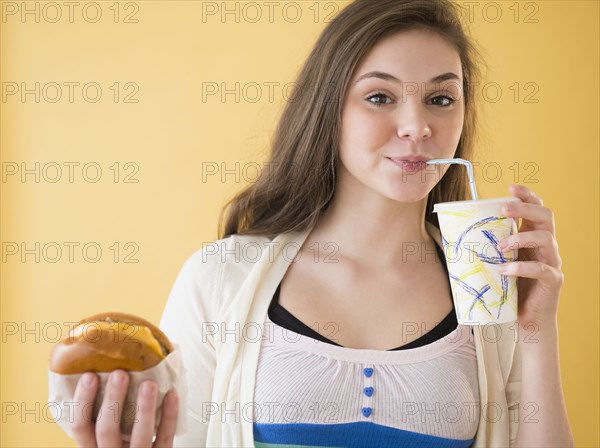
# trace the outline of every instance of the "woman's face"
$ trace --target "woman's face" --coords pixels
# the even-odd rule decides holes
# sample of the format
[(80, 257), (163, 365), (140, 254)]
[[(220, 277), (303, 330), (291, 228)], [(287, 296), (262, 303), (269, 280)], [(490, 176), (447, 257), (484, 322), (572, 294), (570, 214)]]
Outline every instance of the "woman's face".
[[(419, 156), (429, 159), (450, 158), (454, 156), (461, 134), (464, 118), (463, 78), (460, 57), (454, 48), (437, 34), (423, 30), (410, 30), (393, 35), (380, 41), (362, 61), (349, 85), (343, 108), (340, 148), (340, 159), (339, 182), (350, 182), (354, 194), (357, 188), (368, 188), (375, 193), (400, 202), (416, 202), (426, 197), (448, 169), (448, 165), (427, 165), (424, 170), (417, 172), (413, 169), (414, 165), (403, 169), (388, 158), (414, 157)], [(433, 78), (449, 73), (457, 76), (446, 75), (447, 80), (432, 82)]]

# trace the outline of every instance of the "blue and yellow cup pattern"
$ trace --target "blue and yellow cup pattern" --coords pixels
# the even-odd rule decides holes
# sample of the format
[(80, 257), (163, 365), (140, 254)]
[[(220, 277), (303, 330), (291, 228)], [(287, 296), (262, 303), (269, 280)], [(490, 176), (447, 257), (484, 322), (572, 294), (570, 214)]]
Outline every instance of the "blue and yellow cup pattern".
[(501, 274), (498, 270), (499, 265), (517, 260), (519, 250), (513, 249), (503, 252), (496, 246), (499, 241), (517, 232), (517, 222), (512, 218), (503, 216), (501, 212), (502, 205), (507, 202), (521, 201), (517, 198), (498, 198), (473, 201), (460, 201), (435, 204), (434, 211), (438, 216), (444, 250), (457, 317), (458, 324), (471, 325), (512, 322), (517, 319), (518, 301), (516, 277)]

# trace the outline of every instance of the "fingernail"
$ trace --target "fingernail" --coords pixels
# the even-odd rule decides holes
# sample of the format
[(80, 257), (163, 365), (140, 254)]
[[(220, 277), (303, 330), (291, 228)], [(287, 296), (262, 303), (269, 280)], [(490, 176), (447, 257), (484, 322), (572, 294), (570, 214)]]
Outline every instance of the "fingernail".
[(124, 383), (126, 377), (124, 373), (119, 371), (116, 371), (112, 373), (112, 377), (111, 379), (113, 384), (116, 385), (120, 385)]
[(91, 388), (93, 387), (95, 383), (96, 378), (95, 374), (87, 373), (83, 375), (83, 386), (87, 388)]
[(142, 394), (147, 397), (151, 397), (154, 395), (155, 389), (154, 383), (152, 382), (147, 381), (142, 384)]

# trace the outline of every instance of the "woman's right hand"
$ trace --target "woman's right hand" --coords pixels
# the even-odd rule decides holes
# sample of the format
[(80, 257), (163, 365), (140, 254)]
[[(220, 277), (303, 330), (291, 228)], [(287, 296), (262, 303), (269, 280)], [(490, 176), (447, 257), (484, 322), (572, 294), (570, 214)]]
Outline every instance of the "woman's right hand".
[(141, 385), (138, 392), (135, 421), (129, 443), (122, 440), (120, 428), (122, 412), (129, 381), (129, 376), (127, 372), (122, 370), (114, 370), (110, 375), (106, 385), (103, 402), (99, 411), (100, 418), (94, 423), (84, 410), (92, 409), (99, 383), (98, 375), (87, 371), (80, 379), (76, 388), (74, 399), (77, 405), (72, 426), (75, 440), (80, 447), (108, 447), (172, 447), (175, 433), (178, 413), (178, 396), (173, 390), (165, 396), (160, 423), (156, 435), (156, 440), (152, 443), (154, 432), (157, 395), (157, 387), (155, 382), (150, 380), (144, 381)]

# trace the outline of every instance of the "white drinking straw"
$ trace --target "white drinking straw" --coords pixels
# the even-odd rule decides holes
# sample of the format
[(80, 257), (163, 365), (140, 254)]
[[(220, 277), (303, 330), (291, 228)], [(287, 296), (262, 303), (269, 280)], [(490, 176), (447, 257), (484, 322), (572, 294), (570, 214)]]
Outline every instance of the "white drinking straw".
[(457, 164), (466, 165), (467, 169), (472, 200), (477, 200), (478, 197), (475, 185), (473, 172), (472, 165), (468, 160), (458, 158), (453, 159), (438, 159), (430, 160), (425, 163), (434, 165), (445, 164)]

